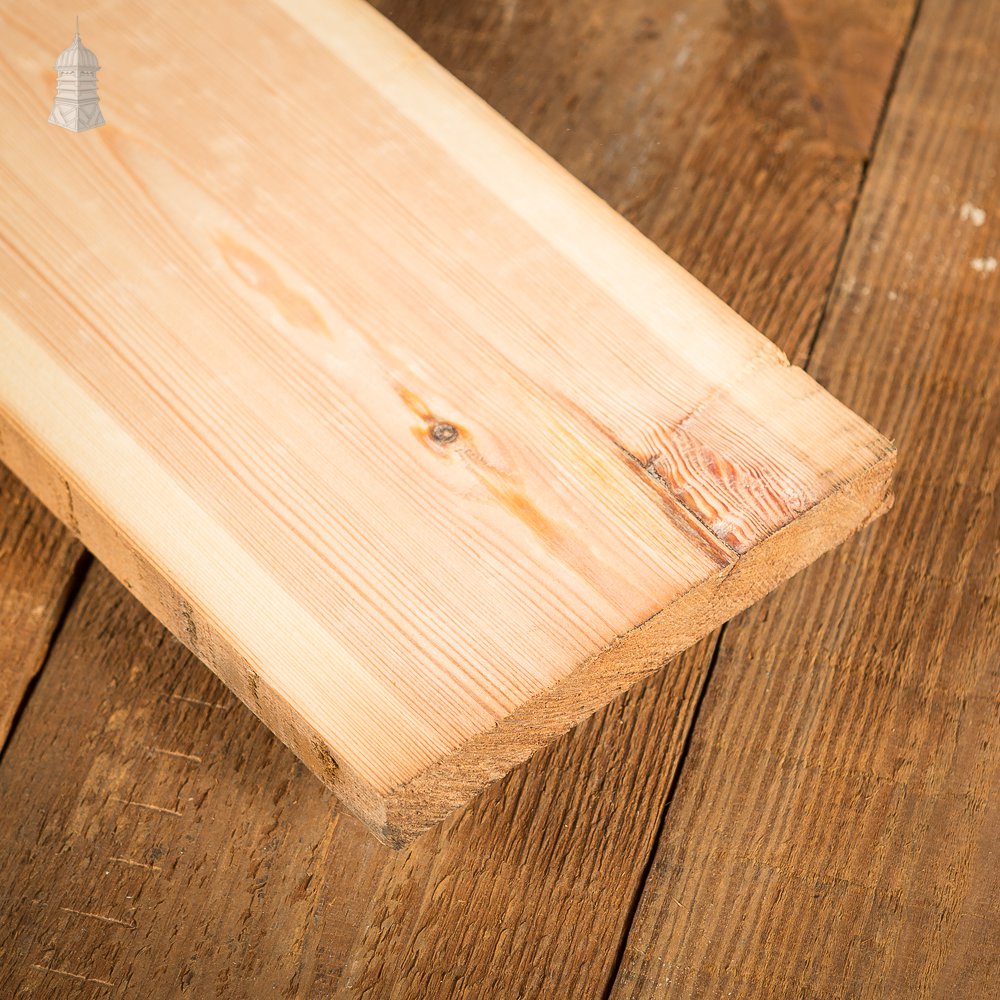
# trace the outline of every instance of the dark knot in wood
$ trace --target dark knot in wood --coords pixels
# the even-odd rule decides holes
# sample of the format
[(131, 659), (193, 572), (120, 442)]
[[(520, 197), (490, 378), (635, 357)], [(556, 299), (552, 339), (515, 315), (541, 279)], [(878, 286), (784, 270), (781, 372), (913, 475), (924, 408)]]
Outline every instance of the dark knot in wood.
[(432, 425), (430, 432), (431, 438), (436, 442), (440, 444), (449, 444), (457, 440), (459, 433), (456, 427), (450, 423), (442, 422), (437, 422)]

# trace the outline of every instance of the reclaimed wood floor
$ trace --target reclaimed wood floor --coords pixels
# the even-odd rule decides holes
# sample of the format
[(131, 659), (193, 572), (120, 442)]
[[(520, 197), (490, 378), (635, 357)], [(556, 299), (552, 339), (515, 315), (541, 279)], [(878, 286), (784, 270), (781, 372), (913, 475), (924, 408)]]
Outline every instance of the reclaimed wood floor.
[(402, 853), (391, 852), (334, 807), (332, 796), (5, 473), (0, 484), (0, 996), (74, 997), (657, 998), (1000, 997), (1000, 612), (1000, 266), (1000, 5), (959, 0), (673, 0), (579, 0), (400, 0), (380, 6), (431, 53), (712, 288), (852, 408), (898, 441), (896, 510), (564, 738)]

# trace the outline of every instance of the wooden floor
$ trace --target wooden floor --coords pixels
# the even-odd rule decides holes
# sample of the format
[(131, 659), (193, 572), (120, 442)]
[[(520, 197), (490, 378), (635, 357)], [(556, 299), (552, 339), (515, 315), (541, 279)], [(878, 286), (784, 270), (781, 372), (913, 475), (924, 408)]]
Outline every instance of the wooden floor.
[(283, 747), (5, 472), (0, 479), (0, 726), (6, 736), (0, 774), (0, 996), (74, 997), (655, 998), (1000, 998), (1000, 509), (1000, 4), (967, 0), (672, 0), (504, 0), (400, 0), (380, 6), (428, 50), (757, 326), (842, 400), (898, 442), (896, 510), (514, 773), (410, 848), (397, 854), (379, 845)]

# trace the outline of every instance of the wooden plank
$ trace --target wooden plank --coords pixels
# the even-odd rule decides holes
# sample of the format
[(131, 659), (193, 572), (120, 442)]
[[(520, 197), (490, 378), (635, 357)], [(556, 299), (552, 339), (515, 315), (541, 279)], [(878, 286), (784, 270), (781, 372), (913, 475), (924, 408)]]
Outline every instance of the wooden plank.
[(53, 634), (70, 594), (75, 570), (83, 556), (83, 549), (27, 491), (6, 468), (0, 465), (0, 624), (0, 747), (4, 746), (12, 723), (30, 683), (42, 665)]
[[(11, 59), (5, 77), (4, 288), (0, 304), (7, 361), (0, 376), (6, 460), (51, 507), (75, 522), (88, 546), (385, 840), (400, 845), (884, 509), (894, 452), (888, 442), (785, 360), (784, 356), (361, 2), (282, 1), (253, 8), (223, 3), (208, 16), (174, 4), (139, 13), (111, 4), (105, 24), (130, 22), (132, 34), (107, 31), (107, 58), (146, 95), (86, 139), (36, 127), (38, 87), (9, 68), (46, 59), (41, 39), (57, 36), (58, 12), (8, 15)], [(164, 54), (150, 65), (151, 39)], [(264, 118), (271, 141), (256, 142)]]
[[(4, 870), (0, 887), (40, 902), (21, 919), (18, 946), (0, 959), (0, 984), (54, 984), (30, 966), (50, 961), (172, 1000), (182, 977), (191, 995), (211, 992), (223, 977), (233, 998), (271, 991), (303, 996), (545, 996), (599, 996), (608, 979), (715, 642), (700, 645), (532, 760), (404, 853), (385, 852), (349, 817), (321, 818), (330, 801), (271, 742), (244, 714), (170, 699), (166, 691), (227, 706), (225, 692), (168, 642), (151, 642), (157, 628), (113, 587), (92, 582), (84, 594), (86, 612), (71, 622), (22, 723), (21, 745), (8, 765), (44, 758), (37, 772), (71, 775), (59, 790), (25, 781), (3, 804), (9, 815), (49, 815), (50, 839), (25, 862), (35, 825), (21, 822), (20, 865)], [(784, 8), (762, 6), (754, 16), (721, 3), (691, 2), (669, 9), (650, 1), (519, 4), (507, 24), (504, 6), (474, 2), (429, 4), (417, 0), (391, 8), (407, 31), (648, 232), (662, 231), (667, 248), (717, 290), (725, 290), (788, 351), (808, 339), (818, 314), (910, 5), (874, 13), (868, 6), (799, 8), (795, 24), (783, 24)], [(153, 803), (176, 801), (186, 773), (145, 748), (164, 735), (201, 758), (198, 784), (183, 817), (118, 810), (123, 781)], [(167, 875), (130, 867), (132, 881), (103, 875), (101, 849), (148, 851), (151, 844), (169, 849), (157, 862)], [(58, 910), (65, 886), (77, 907), (110, 914), (134, 905), (135, 932)], [(256, 908), (270, 899), (296, 899), (306, 897), (288, 915)], [(220, 855), (241, 866), (232, 882), (216, 872)], [(868, 76), (849, 65), (857, 49), (865, 51)], [(73, 802), (69, 821), (55, 808), (65, 795)], [(80, 748), (99, 744), (99, 768)], [(80, 712), (65, 715), (80, 690)], [(753, 200), (728, 196), (752, 188)]]
[(995, 853), (1000, 837), (1000, 742), (997, 735), (1000, 647), (998, 556), (1000, 441), (1000, 275), (977, 262), (996, 256), (1000, 208), (1000, 79), (995, 72), (1000, 42), (1000, 7), (927, 0), (920, 12), (839, 276), (835, 300), (809, 366), (823, 383), (898, 436), (902, 456), (893, 531), (864, 535), (860, 546), (826, 560), (728, 630), (632, 932), (614, 997), (875, 997), (984, 997), (1000, 995), (1000, 883)]

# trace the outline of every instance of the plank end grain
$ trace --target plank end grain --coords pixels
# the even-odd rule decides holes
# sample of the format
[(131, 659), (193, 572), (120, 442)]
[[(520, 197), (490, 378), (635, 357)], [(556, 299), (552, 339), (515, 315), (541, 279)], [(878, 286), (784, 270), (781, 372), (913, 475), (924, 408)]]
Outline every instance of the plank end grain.
[(550, 742), (586, 718), (806, 566), (893, 507), (892, 479), (896, 463), (896, 448), (886, 441), (884, 456), (853, 480), (843, 484), (801, 517), (775, 532), (733, 563), (725, 572), (692, 589), (580, 666), (576, 671), (449, 755), (386, 796), (386, 820), (377, 836), (389, 845), (400, 848)]
[[(35, 93), (10, 67), (44, 58), (39, 39), (57, 28), (55, 14), (10, 24), (14, 58), (0, 74), (5, 132), (0, 312), (0, 454), (91, 550), (384, 840), (397, 848), (887, 508), (894, 448), (365, 4), (282, 0), (246, 11), (228, 2), (197, 18), (177, 4), (143, 12), (141, 30), (110, 45), (119, 74), (163, 74), (163, 87), (144, 77), (148, 103), (119, 109), (115, 121), (70, 154), (63, 135), (34, 127)], [(170, 27), (197, 40), (151, 69), (140, 41)], [(253, 140), (262, 100), (278, 133), (265, 150)], [(171, 110), (166, 94), (188, 103), (183, 121)]]

